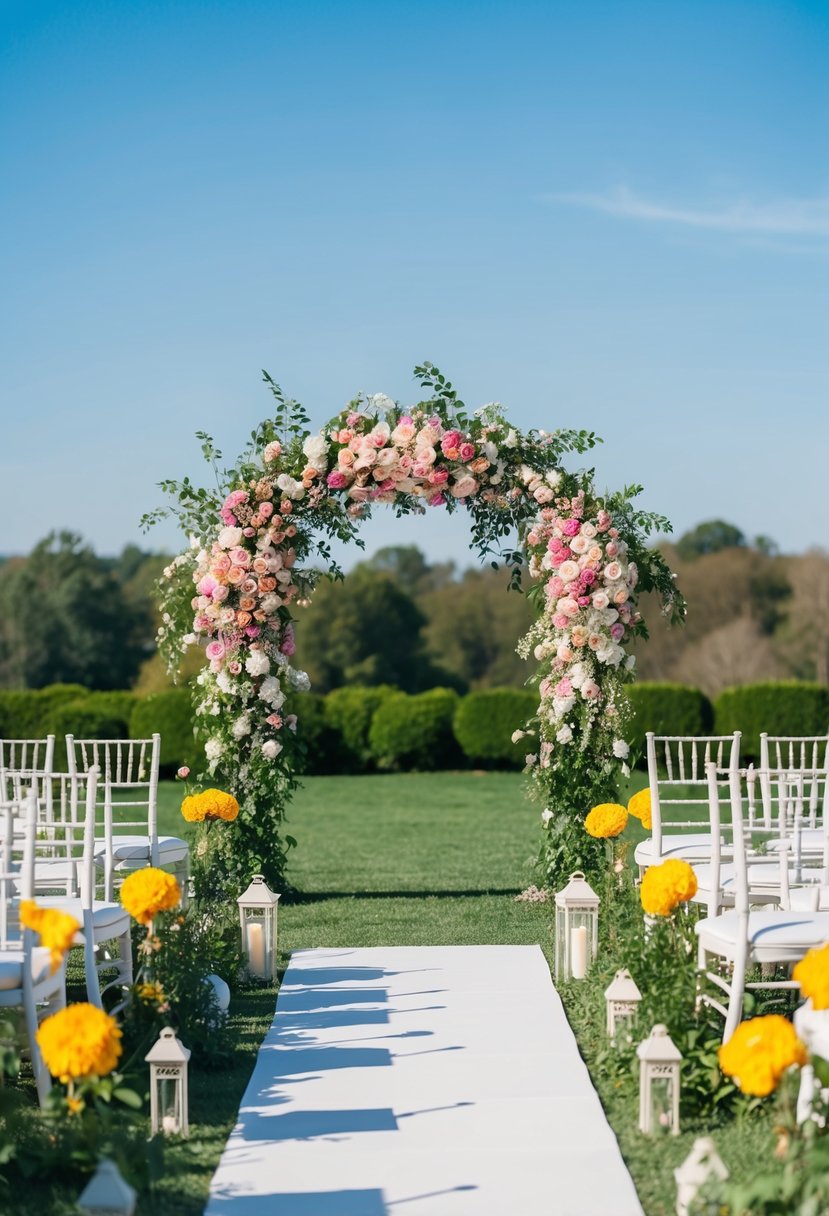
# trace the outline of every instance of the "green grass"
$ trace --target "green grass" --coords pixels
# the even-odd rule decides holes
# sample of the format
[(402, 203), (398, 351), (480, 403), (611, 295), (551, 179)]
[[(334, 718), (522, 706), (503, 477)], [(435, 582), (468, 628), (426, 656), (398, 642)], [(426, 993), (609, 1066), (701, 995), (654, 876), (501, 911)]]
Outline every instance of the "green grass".
[[(308, 778), (291, 807), (287, 828), (300, 842), (291, 859), (290, 880), (296, 892), (279, 904), (279, 963), (284, 968), (293, 949), (315, 947), (438, 944), (540, 944), (550, 960), (552, 911), (549, 905), (515, 902), (515, 896), (533, 880), (532, 867), (540, 844), (539, 808), (525, 799), (523, 778), (515, 773), (469, 772)], [(197, 1216), (202, 1211), (210, 1179), (230, 1129), (259, 1044), (273, 1013), (273, 991), (234, 994), (231, 1010), (239, 1050), (231, 1066), (216, 1072), (193, 1069), (191, 1079), (191, 1140), (169, 1153), (170, 1174), (139, 1210), (145, 1216)], [(649, 1216), (666, 1216), (675, 1209), (675, 1187), (671, 1173), (706, 1127), (689, 1127), (677, 1141), (662, 1141), (657, 1150), (636, 1131), (636, 1085), (605, 1080), (601, 1067), (603, 1008), (591, 1005), (573, 984), (564, 1002)], [(733, 1174), (748, 1170), (768, 1149), (768, 1124), (764, 1119), (739, 1127), (731, 1125), (716, 1131), (718, 1145)], [(0, 1191), (0, 1211), (9, 1216), (64, 1216), (69, 1191), (39, 1186), (7, 1199)], [(162, 785), (159, 814), (161, 832), (180, 836), (189, 830), (179, 813), (182, 788), (171, 783)], [(632, 789), (645, 783), (637, 773)], [(640, 828), (632, 822), (628, 836)]]

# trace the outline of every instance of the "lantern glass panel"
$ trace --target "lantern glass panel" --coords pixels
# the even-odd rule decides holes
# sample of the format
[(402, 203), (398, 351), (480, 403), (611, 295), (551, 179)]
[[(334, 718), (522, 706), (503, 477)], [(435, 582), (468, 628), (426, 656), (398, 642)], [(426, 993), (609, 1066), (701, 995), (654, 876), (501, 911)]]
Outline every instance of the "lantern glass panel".
[(650, 1107), (650, 1125), (652, 1134), (668, 1134), (672, 1131), (674, 1082), (672, 1076), (652, 1077), (649, 1087)]
[(161, 1067), (158, 1071), (156, 1081), (158, 1097), (157, 1104), (160, 1121), (160, 1129), (166, 1135), (181, 1135), (184, 1124), (183, 1099), (183, 1090), (181, 1076), (178, 1069)]
[(274, 978), (274, 961), (275, 909), (245, 908), (243, 912), (243, 945), (251, 975), (264, 980)]

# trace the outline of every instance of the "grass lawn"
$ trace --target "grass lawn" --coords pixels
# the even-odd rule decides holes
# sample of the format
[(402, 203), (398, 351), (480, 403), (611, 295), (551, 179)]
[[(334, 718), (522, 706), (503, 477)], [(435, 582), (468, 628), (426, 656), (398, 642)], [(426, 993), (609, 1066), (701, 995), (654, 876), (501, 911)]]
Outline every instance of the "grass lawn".
[[(280, 968), (285, 968), (291, 950), (307, 947), (439, 944), (540, 944), (550, 960), (552, 911), (548, 905), (515, 902), (515, 895), (532, 881), (532, 867), (539, 845), (539, 808), (525, 799), (523, 778), (519, 774), (467, 772), (308, 778), (290, 810), (288, 829), (300, 843), (292, 858), (290, 876), (297, 893), (280, 904), (279, 928)], [(259, 1043), (272, 1017), (275, 993), (267, 990), (234, 995), (231, 1010), (241, 1049), (232, 1068), (212, 1073), (194, 1070), (191, 1077), (191, 1140), (170, 1153), (171, 1175), (139, 1212), (156, 1216), (197, 1216), (203, 1209), (209, 1181), (230, 1128)], [(585, 1000), (578, 984), (564, 995), (568, 1011), (649, 1216), (667, 1216), (675, 1210), (675, 1190), (671, 1170), (688, 1154), (693, 1138), (708, 1129), (689, 1128), (677, 1141), (662, 1141), (657, 1151), (635, 1131), (636, 1099), (601, 1078), (603, 1009)], [(749, 1169), (769, 1148), (768, 1122), (755, 1120), (742, 1129), (732, 1125), (716, 1132), (719, 1149), (734, 1173)], [(25, 1196), (0, 1196), (0, 1211), (9, 1216), (61, 1216), (70, 1210), (67, 1191), (34, 1188)], [(161, 788), (160, 831), (180, 835), (186, 826), (179, 815), (181, 788), (169, 783)]]

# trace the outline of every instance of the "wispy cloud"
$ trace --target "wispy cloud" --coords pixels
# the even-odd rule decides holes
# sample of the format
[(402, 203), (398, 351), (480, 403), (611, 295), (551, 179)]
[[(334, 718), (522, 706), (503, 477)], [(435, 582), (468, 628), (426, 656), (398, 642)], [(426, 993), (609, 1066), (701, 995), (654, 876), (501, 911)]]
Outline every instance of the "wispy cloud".
[(567, 204), (631, 219), (749, 235), (788, 235), (829, 237), (829, 197), (809, 199), (783, 199), (762, 203), (744, 199), (710, 208), (680, 206), (660, 203), (641, 197), (624, 186), (603, 194), (579, 193), (559, 193), (545, 196), (549, 201)]

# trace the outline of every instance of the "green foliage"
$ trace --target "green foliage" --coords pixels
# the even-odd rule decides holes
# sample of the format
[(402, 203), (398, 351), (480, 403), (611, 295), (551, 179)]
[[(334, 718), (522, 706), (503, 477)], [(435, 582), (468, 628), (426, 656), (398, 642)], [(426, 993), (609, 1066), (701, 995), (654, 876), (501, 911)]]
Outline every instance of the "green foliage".
[(746, 539), (740, 528), (721, 520), (705, 521), (678, 539), (676, 547), (677, 552), (683, 560), (692, 560), (703, 555), (718, 552), (727, 548), (746, 547)]
[(370, 746), (380, 768), (431, 770), (450, 767), (460, 761), (460, 752), (452, 730), (452, 723), (459, 699), (454, 690), (437, 688), (414, 696), (400, 692), (387, 697), (374, 714), (369, 734)]
[(195, 737), (195, 721), (190, 688), (172, 688), (135, 701), (129, 720), (129, 736), (136, 739), (149, 738), (155, 733), (161, 734), (161, 755), (160, 768), (163, 776), (172, 776), (181, 765), (195, 765), (198, 748)]
[(390, 685), (379, 685), (372, 687), (353, 686), (335, 689), (326, 696), (324, 703), (324, 718), (326, 725), (338, 735), (341, 741), (341, 768), (329, 771), (352, 772), (364, 771), (372, 765), (374, 758), (369, 741), (369, 735), (372, 719), (375, 713), (389, 698), (399, 691)]
[(537, 711), (538, 693), (525, 690), (502, 688), (470, 693), (462, 699), (456, 711), (453, 724), (455, 735), (465, 755), (476, 764), (501, 764), (513, 767), (523, 767), (527, 749), (522, 740), (512, 743), (513, 732), (524, 727)]
[[(53, 681), (76, 682), (92, 689), (126, 688), (133, 680), (142, 657), (142, 642), (147, 640), (140, 627), (140, 613), (124, 594), (116, 573), (78, 536), (66, 531), (52, 534), (36, 546), (28, 558), (5, 565), (0, 576), (0, 685), (39, 688)], [(151, 618), (145, 601), (144, 617)]]
[(297, 713), (297, 737), (301, 758), (298, 771), (308, 775), (328, 775), (348, 770), (349, 755), (340, 730), (327, 720), (327, 698), (317, 693), (310, 692), (292, 698), (290, 702), (291, 710)]
[(713, 717), (713, 709), (707, 697), (698, 689), (677, 683), (659, 682), (639, 682), (629, 686), (625, 691), (633, 713), (629, 736), (634, 760), (644, 759), (645, 734), (650, 731), (662, 735), (703, 735), (711, 732)]
[(47, 732), (46, 723), (52, 711), (65, 704), (86, 697), (88, 691), (80, 684), (56, 684), (39, 690), (0, 690), (0, 738), (42, 738)]
[(741, 752), (745, 757), (757, 759), (760, 749), (759, 737), (762, 731), (772, 735), (806, 736), (826, 734), (829, 729), (829, 688), (818, 684), (794, 681), (781, 681), (754, 684), (726, 689), (717, 697), (714, 706), (714, 725), (716, 733), (725, 734), (737, 730), (742, 731)]

